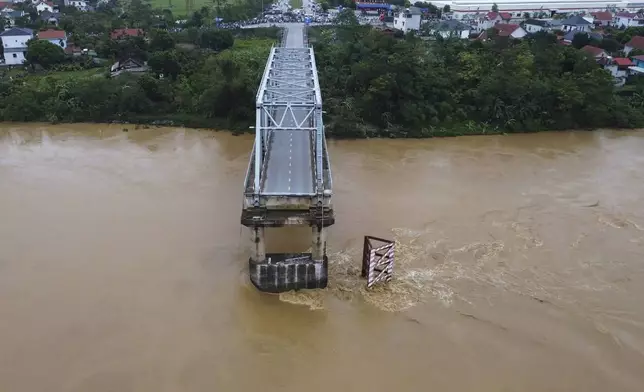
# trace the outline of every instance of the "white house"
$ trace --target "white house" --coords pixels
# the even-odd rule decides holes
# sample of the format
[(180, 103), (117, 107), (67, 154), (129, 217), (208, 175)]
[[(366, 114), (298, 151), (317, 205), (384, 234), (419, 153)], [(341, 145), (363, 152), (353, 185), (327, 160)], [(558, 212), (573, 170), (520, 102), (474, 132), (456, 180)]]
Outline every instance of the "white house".
[(593, 24), (584, 18), (578, 15), (575, 15), (561, 22), (561, 30), (565, 32), (575, 31), (580, 32), (591, 32)]
[(81, 0), (64, 0), (64, 5), (69, 7), (70, 6), (74, 7), (82, 11), (86, 11), (89, 10), (89, 5), (87, 1)]
[(410, 7), (397, 14), (394, 18), (394, 28), (401, 30), (405, 33), (412, 30), (417, 31), (420, 29), (421, 17), (421, 10), (416, 7)]
[(25, 54), (27, 50), (27, 41), (33, 38), (33, 30), (25, 28), (18, 28), (16, 27), (3, 31), (0, 35), (4, 49), (5, 64), (10, 65), (21, 65), (25, 60)]
[(550, 26), (549, 22), (545, 20), (533, 19), (529, 19), (524, 22), (524, 28), (527, 33), (532, 33), (530, 34), (536, 33), (542, 31), (548, 31), (550, 30)]
[(45, 11), (52, 12), (54, 12), (53, 2), (49, 2), (41, 1), (42, 2), (38, 2), (35, 7), (39, 14)]
[(53, 44), (57, 45), (64, 49), (67, 47), (67, 39), (66, 32), (62, 30), (49, 29), (44, 31), (39, 31), (37, 34), (37, 38), (40, 40), (46, 40)]
[(624, 27), (633, 27), (644, 26), (644, 16), (640, 14), (627, 12), (620, 12), (615, 15), (614, 22), (614, 26), (619, 28)]

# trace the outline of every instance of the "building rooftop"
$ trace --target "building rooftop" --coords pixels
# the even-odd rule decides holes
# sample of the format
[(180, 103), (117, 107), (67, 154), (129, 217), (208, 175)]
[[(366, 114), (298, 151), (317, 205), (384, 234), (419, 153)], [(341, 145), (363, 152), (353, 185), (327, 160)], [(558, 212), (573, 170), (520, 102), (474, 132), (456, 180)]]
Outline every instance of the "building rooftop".
[(613, 20), (613, 16), (611, 12), (605, 11), (601, 11), (603, 12), (594, 12), (590, 14), (595, 18), (596, 21), (611, 21)]
[(525, 24), (535, 25), (538, 26), (545, 27), (549, 25), (549, 23), (547, 20), (531, 19), (527, 19), (525, 22)]
[(591, 45), (587, 45), (583, 47), (580, 49), (584, 52), (596, 57), (606, 53), (603, 49)]
[(519, 24), (500, 24), (500, 23), (493, 26), (494, 29), (498, 31), (499, 36), (504, 37), (506, 37), (510, 35), (521, 26), (517, 25)]
[(66, 37), (66, 32), (62, 30), (59, 30), (49, 29), (47, 30), (38, 32), (37, 35), (39, 39), (65, 39)]
[(619, 66), (632, 66), (634, 65), (630, 59), (626, 58), (614, 58), (613, 60), (615, 64), (616, 64)]
[(578, 15), (575, 15), (562, 21), (562, 25), (580, 26), (591, 25), (589, 21)]
[(33, 36), (33, 30), (26, 28), (19, 28), (15, 27), (10, 29), (6, 30), (1, 33), (0, 32), (0, 36)]
[(643, 50), (644, 50), (644, 37), (640, 36), (633, 36), (630, 41), (626, 43), (626, 46), (629, 46), (636, 49)]

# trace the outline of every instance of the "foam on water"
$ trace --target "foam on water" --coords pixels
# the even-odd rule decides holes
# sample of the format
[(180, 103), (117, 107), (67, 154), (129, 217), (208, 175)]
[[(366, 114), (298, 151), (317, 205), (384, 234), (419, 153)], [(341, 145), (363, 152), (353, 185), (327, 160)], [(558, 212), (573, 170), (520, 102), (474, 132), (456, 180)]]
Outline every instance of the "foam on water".
[[(307, 305), (313, 309), (324, 308), (325, 301), (332, 297), (345, 301), (362, 300), (384, 311), (402, 311), (429, 300), (451, 307), (457, 300), (468, 305), (481, 300), (491, 304), (495, 296), (509, 293), (534, 299), (541, 302), (570, 304), (575, 302), (570, 295), (570, 289), (592, 292), (614, 289), (615, 283), (595, 272), (601, 270), (618, 270), (620, 266), (609, 260), (592, 260), (585, 258), (565, 269), (554, 266), (527, 266), (526, 260), (532, 252), (540, 252), (544, 242), (536, 233), (531, 222), (519, 222), (508, 219), (500, 219), (489, 222), (484, 230), (496, 230), (495, 236), (490, 233), (491, 240), (455, 244), (446, 236), (436, 239), (441, 236), (431, 230), (392, 229), (392, 235), (396, 243), (394, 277), (389, 284), (378, 285), (370, 290), (366, 290), (366, 280), (360, 277), (361, 249), (355, 248), (332, 252), (329, 257), (329, 285), (327, 289), (313, 292), (293, 292), (280, 294), (281, 300), (291, 303)], [(575, 252), (586, 235), (582, 233), (569, 247)]]

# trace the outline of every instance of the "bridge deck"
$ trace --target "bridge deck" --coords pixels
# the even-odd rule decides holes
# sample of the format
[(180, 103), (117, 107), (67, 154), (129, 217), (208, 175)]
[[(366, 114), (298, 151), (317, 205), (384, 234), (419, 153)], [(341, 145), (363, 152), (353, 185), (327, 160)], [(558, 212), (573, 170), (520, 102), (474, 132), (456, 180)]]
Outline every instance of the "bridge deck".
[[(266, 170), (266, 179), (262, 188), (262, 193), (285, 193), (310, 194), (314, 192), (312, 159), (311, 152), (311, 131), (275, 131), (270, 142), (270, 157), (267, 161)], [(311, 54), (309, 49), (304, 47), (304, 33), (302, 25), (295, 25), (286, 29), (285, 47), (290, 49), (276, 48), (271, 70), (268, 75), (266, 88), (274, 92), (278, 91), (283, 94), (264, 94), (261, 98), (263, 103), (271, 104), (275, 102), (315, 104), (314, 88), (310, 58)], [(280, 123), (281, 127), (294, 129), (307, 120), (307, 110), (288, 108), (288, 106), (275, 108), (275, 119), (282, 119)]]

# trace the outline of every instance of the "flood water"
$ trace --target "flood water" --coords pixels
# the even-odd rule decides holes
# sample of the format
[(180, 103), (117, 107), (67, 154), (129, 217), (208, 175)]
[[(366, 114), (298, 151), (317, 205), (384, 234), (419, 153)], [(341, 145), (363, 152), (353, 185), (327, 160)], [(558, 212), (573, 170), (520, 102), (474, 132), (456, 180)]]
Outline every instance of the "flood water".
[[(493, 391), (643, 391), (644, 377), (644, 133), (607, 131), (415, 140), (330, 141), (337, 223), (329, 232), (330, 284), (328, 290), (277, 295), (258, 294), (248, 282), (245, 269), (251, 243), (239, 223), (242, 185), (252, 143), (250, 136), (177, 129), (122, 130), (123, 126), (30, 124), (6, 126), (0, 130), (0, 388), (3, 392), (76, 391), (83, 392), (314, 391)], [(396, 279), (387, 287), (368, 292), (357, 274), (364, 234), (397, 239)], [(268, 251), (308, 247), (307, 230), (270, 231)]]

